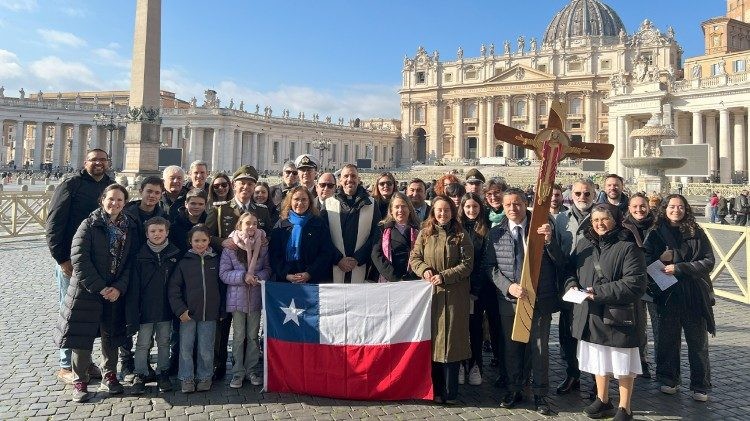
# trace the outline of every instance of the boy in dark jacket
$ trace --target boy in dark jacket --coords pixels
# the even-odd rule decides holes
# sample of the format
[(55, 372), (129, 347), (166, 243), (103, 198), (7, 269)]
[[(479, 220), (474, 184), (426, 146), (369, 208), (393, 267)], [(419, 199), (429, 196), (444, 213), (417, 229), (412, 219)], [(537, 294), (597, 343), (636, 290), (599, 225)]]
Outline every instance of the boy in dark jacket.
[[(214, 337), (223, 299), (219, 289), (219, 257), (210, 246), (210, 230), (204, 225), (198, 224), (189, 231), (188, 238), (191, 248), (178, 264), (170, 280), (168, 293), (170, 306), (173, 312), (180, 320), (180, 347), (178, 376), (182, 383), (181, 388), (183, 393), (190, 393), (196, 391), (207, 391), (211, 389), (213, 371)], [(197, 342), (197, 371), (193, 362), (193, 349)]]
[(168, 241), (170, 223), (164, 218), (157, 216), (146, 221), (144, 225), (147, 241), (140, 249), (136, 257), (136, 263), (131, 273), (131, 285), (128, 291), (128, 325), (138, 329), (138, 334), (135, 353), (135, 376), (131, 393), (140, 394), (145, 391), (146, 378), (149, 371), (148, 361), (150, 344), (155, 335), (158, 356), (157, 363), (157, 383), (160, 391), (165, 392), (172, 389), (168, 373), (170, 361), (170, 349), (169, 345), (172, 326), (172, 314), (167, 295), (169, 280), (177, 265), (180, 255), (179, 249)]

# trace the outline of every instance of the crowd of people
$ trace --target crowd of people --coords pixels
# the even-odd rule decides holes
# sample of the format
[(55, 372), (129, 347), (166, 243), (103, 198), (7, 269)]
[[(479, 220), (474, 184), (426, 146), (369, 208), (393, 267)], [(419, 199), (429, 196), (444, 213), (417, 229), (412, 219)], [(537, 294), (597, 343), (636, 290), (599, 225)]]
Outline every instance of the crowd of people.
[[(672, 194), (655, 203), (641, 193), (626, 196), (621, 176), (608, 175), (600, 192), (590, 180), (581, 179), (566, 188), (553, 186), (548, 222), (530, 233), (532, 191), (508, 186), (502, 178), (486, 179), (478, 169), (470, 169), (463, 180), (451, 173), (429, 183), (417, 178), (399, 183), (391, 172), (380, 173), (369, 187), (363, 184), (356, 166), (347, 164), (336, 173), (319, 173), (314, 157), (305, 154), (283, 165), (281, 183), (269, 187), (252, 166), (243, 165), (232, 174), (208, 174), (206, 163), (194, 161), (187, 172), (177, 166), (166, 167), (161, 177), (147, 177), (139, 184), (140, 199), (129, 201), (128, 191), (108, 177), (109, 158), (103, 150), (89, 150), (83, 171), (64, 180), (55, 191), (47, 224), (47, 240), (56, 268), (60, 297), (60, 314), (54, 336), (60, 351), (60, 379), (73, 384), (73, 400), (80, 403), (92, 397), (87, 387), (91, 379), (102, 378), (100, 389), (113, 395), (125, 392), (120, 380), (127, 378), (132, 394), (143, 394), (150, 381), (162, 392), (173, 390), (170, 375), (177, 375), (182, 393), (205, 391), (227, 374), (229, 335), (233, 332), (230, 388), (263, 384), (258, 364), (260, 355), (261, 281), (301, 283), (429, 282), (433, 287), (431, 324), (434, 398), (438, 404), (455, 404), (460, 384), (479, 385), (486, 379), (482, 350), (492, 350), (491, 364), (498, 368), (499, 406), (511, 409), (525, 399), (524, 388), (531, 388), (535, 410), (546, 416), (553, 413), (549, 403), (549, 346), (552, 315), (559, 311), (560, 356), (566, 367), (566, 379), (554, 390), (559, 396), (581, 389), (582, 371), (593, 376), (592, 403), (583, 410), (590, 418), (632, 419), (631, 401), (635, 377), (651, 378), (647, 355), (647, 313), (653, 330), (656, 379), (663, 393), (675, 394), (680, 386), (680, 339), (683, 330), (688, 344), (692, 397), (705, 403), (711, 388), (707, 334), (715, 332), (710, 272), (715, 264), (712, 249), (684, 196)], [(516, 304), (530, 295), (519, 283), (529, 236), (542, 236), (544, 243), (540, 271), (528, 344), (511, 340)], [(663, 290), (646, 275), (646, 267), (660, 260), (663, 274), (676, 276), (676, 284)], [(95, 337), (101, 337), (102, 368), (91, 362)], [(572, 288), (586, 294), (580, 305), (561, 299)], [(619, 387), (619, 406), (613, 406), (608, 385), (614, 377)], [(153, 368), (149, 356), (154, 345), (158, 354)]]

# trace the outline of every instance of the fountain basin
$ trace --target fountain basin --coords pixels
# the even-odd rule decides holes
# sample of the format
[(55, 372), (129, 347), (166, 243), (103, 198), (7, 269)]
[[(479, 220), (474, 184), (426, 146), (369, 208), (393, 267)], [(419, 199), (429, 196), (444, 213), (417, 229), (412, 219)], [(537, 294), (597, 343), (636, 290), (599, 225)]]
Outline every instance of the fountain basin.
[(680, 168), (687, 163), (687, 158), (667, 157), (633, 157), (629, 158), (620, 159), (623, 165), (629, 168), (638, 168), (646, 170), (656, 169), (657, 170), (662, 170)]

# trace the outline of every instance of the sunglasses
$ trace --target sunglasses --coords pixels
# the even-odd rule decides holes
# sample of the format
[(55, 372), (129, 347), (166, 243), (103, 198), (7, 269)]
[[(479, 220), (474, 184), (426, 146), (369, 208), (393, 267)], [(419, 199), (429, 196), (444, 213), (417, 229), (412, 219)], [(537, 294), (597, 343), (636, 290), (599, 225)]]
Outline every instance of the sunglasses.
[(299, 173), (296, 171), (286, 170), (283, 172), (287, 175), (296, 175)]
[(393, 186), (393, 183), (390, 181), (386, 181), (382, 182), (378, 182), (378, 185), (382, 187), (391, 186)]
[(332, 189), (336, 186), (335, 185), (334, 183), (318, 183), (318, 186), (321, 188), (327, 188)]
[(588, 192), (574, 192), (575, 196), (580, 197), (582, 195), (586, 197), (590, 197), (591, 195), (591, 193), (587, 191)]
[(483, 183), (482, 182), (477, 180), (478, 181), (467, 181), (467, 184), (475, 185), (479, 185)]
[(223, 183), (215, 183), (211, 185), (215, 188), (228, 188), (229, 184), (225, 182), (221, 182)]

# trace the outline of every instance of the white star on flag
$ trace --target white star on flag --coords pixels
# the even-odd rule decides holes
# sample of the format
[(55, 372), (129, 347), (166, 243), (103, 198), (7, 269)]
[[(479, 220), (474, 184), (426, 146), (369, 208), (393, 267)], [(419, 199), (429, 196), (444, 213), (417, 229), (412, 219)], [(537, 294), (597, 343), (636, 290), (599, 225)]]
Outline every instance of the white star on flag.
[(302, 309), (296, 308), (294, 299), (292, 299), (290, 305), (287, 307), (279, 307), (285, 313), (285, 318), (282, 324), (286, 324), (287, 322), (292, 321), (298, 326), (300, 325), (298, 318), (300, 314), (301, 314), (306, 310)]

